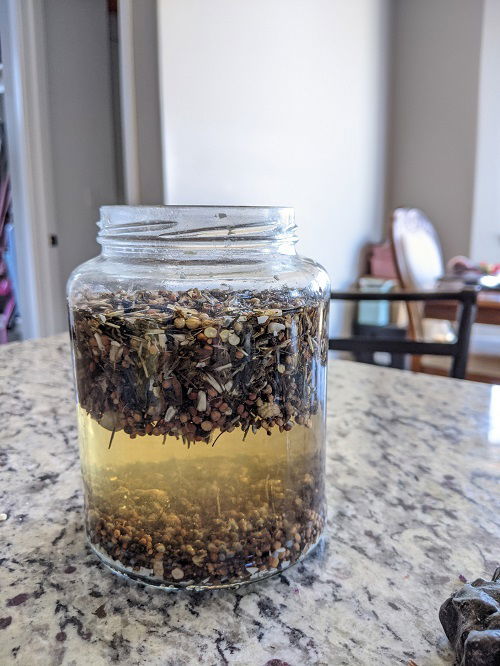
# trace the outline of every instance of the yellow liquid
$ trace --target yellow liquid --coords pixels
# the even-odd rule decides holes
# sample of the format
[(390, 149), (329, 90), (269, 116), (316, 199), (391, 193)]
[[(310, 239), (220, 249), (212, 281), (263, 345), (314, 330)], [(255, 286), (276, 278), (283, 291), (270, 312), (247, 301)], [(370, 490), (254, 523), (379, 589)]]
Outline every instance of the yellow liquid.
[(216, 587), (238, 584), (281, 570), (293, 563), (318, 540), (323, 526), (325, 507), (323, 481), (324, 445), (323, 418), (316, 414), (311, 427), (296, 425), (288, 432), (275, 428), (270, 436), (262, 429), (246, 435), (239, 429), (221, 435), (215, 443), (196, 442), (189, 446), (174, 437), (150, 436), (131, 438), (122, 431), (111, 434), (79, 408), (78, 413), (81, 459), (86, 495), (87, 528), (90, 540), (97, 552), (112, 566), (149, 582), (169, 586)]

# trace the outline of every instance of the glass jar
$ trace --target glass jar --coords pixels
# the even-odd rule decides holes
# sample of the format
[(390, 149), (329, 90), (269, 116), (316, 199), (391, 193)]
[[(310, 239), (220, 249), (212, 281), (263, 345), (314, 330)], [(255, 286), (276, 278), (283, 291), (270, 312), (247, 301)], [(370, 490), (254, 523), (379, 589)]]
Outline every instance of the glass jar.
[(85, 495), (85, 520), (88, 537), (94, 551), (112, 570), (143, 582), (168, 588), (202, 589), (237, 586), (278, 573), (300, 560), (319, 540), (325, 521), (324, 468), (327, 346), (328, 276), (318, 264), (297, 255), (293, 209), (286, 208), (167, 206), (143, 207), (112, 206), (101, 208), (98, 239), (103, 253), (74, 270), (67, 287), (77, 396), (79, 439)]

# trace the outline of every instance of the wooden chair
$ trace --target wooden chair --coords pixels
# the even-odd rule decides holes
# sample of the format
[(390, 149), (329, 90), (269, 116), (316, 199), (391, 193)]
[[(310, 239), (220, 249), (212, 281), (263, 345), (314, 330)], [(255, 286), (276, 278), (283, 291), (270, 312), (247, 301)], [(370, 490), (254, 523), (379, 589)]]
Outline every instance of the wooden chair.
[[(394, 212), (390, 231), (394, 261), (400, 284), (404, 291), (419, 291), (435, 288), (436, 282), (445, 272), (442, 250), (438, 235), (433, 225), (420, 209), (398, 208)], [(414, 340), (441, 341), (453, 341), (455, 334), (452, 324), (444, 320), (425, 318), (423, 303), (413, 303), (407, 302), (410, 335)], [(481, 354), (474, 354), (470, 356), (468, 378), (486, 382), (500, 383), (500, 358)], [(436, 374), (447, 374), (440, 358), (414, 356), (412, 360), (412, 370)]]
[(359, 301), (376, 300), (400, 301), (410, 304), (415, 304), (433, 300), (453, 300), (461, 304), (456, 339), (452, 342), (424, 342), (416, 340), (396, 340), (392, 339), (351, 337), (352, 338), (334, 338), (329, 340), (329, 349), (340, 351), (360, 352), (364, 351), (383, 352), (394, 354), (449, 356), (453, 358), (450, 370), (450, 377), (465, 379), (471, 330), (475, 318), (476, 310), (477, 288), (471, 287), (458, 292), (396, 292), (383, 294), (356, 292), (332, 292), (331, 299), (336, 300)]
[[(433, 225), (420, 209), (399, 208), (394, 211), (390, 232), (392, 248), (396, 270), (401, 287), (405, 291), (421, 291), (435, 289), (438, 279), (444, 275), (445, 267), (439, 238)], [(418, 340), (429, 339), (434, 340), (451, 341), (454, 337), (449, 323), (443, 321), (433, 320), (427, 326), (425, 321), (423, 303), (407, 302), (410, 334), (413, 339)]]

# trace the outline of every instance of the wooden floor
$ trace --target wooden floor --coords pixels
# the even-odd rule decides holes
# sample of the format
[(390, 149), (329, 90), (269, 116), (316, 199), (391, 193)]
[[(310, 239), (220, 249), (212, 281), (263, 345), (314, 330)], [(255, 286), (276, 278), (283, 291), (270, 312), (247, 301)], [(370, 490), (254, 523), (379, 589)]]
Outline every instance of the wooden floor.
[[(476, 381), (493, 384), (500, 384), (500, 356), (490, 356), (475, 354), (469, 354), (468, 369), (466, 379), (472, 381)], [(446, 358), (425, 356), (422, 360), (423, 367), (423, 371), (429, 374), (433, 374), (447, 376), (449, 373), (450, 360)]]

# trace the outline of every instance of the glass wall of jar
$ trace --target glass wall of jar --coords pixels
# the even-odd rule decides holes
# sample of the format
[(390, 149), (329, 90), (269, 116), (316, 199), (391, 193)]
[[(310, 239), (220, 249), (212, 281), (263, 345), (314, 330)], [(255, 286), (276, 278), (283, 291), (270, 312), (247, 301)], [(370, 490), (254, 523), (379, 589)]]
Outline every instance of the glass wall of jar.
[(75, 270), (67, 285), (77, 398), (78, 423), (87, 534), (94, 551), (112, 570), (157, 586), (199, 589), (235, 586), (280, 572), (298, 561), (318, 542), (325, 523), (324, 469), (327, 338), (329, 279), (319, 264), (296, 255), (293, 210), (285, 208), (159, 206), (151, 207), (102, 207), (98, 238), (103, 253)]

